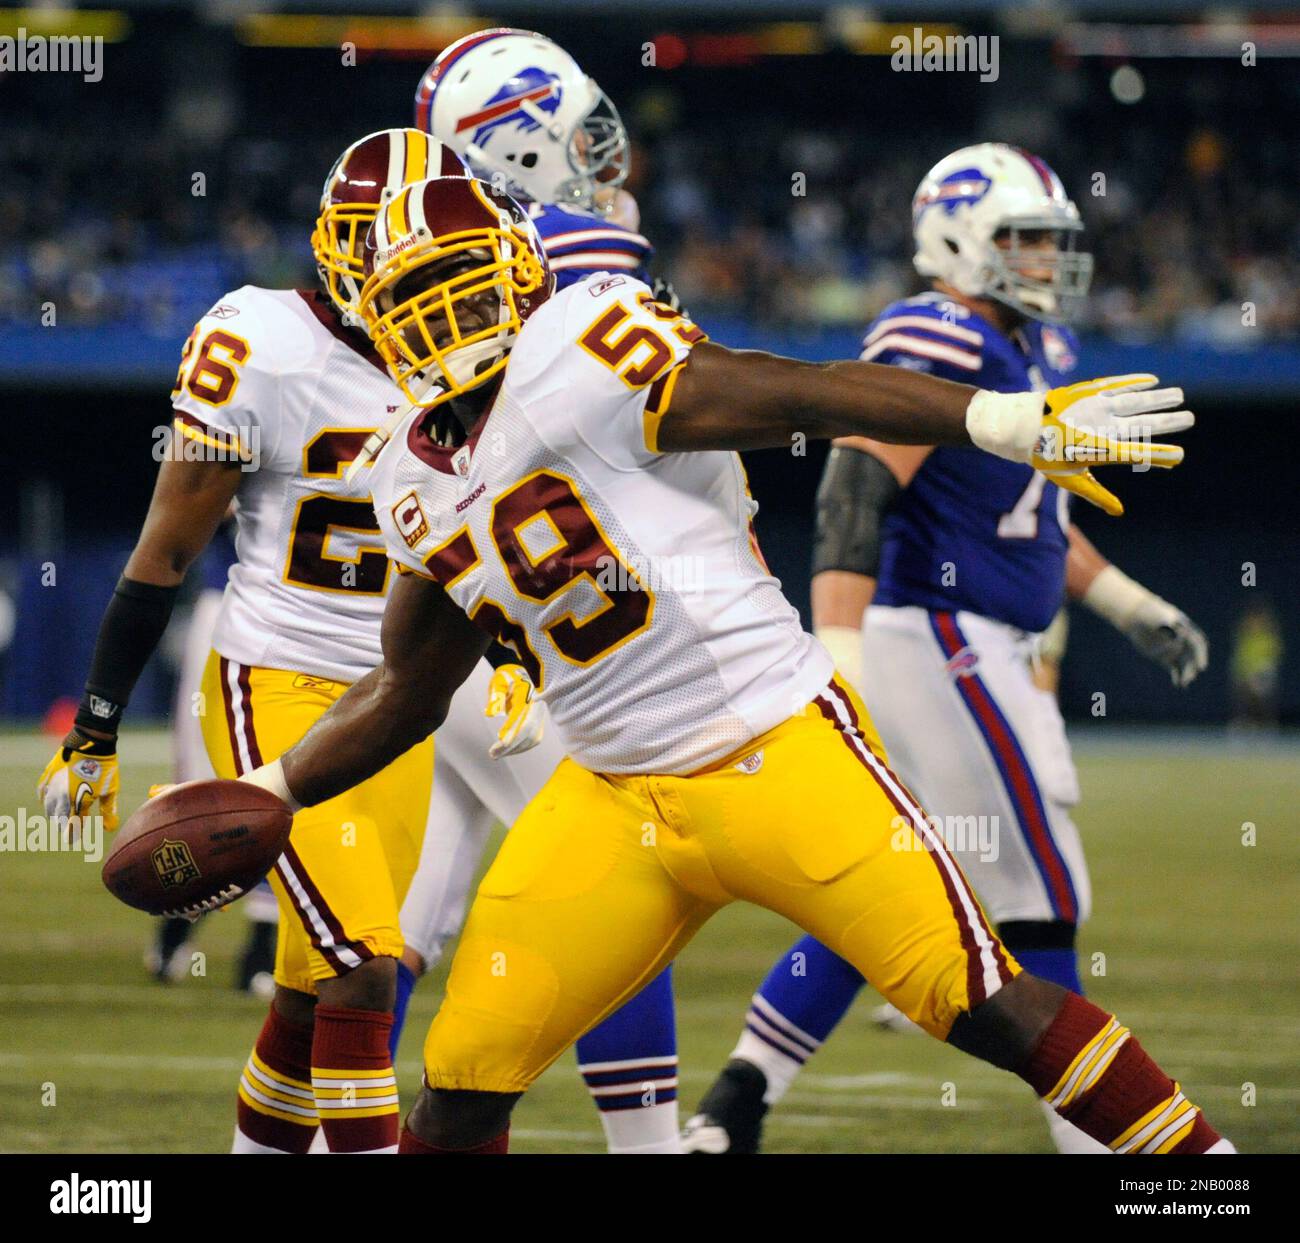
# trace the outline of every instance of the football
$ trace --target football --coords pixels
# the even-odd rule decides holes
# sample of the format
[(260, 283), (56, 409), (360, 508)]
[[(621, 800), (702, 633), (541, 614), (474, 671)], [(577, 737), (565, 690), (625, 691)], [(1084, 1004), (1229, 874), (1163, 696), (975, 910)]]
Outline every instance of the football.
[(101, 870), (104, 884), (123, 903), (153, 915), (192, 917), (228, 904), (258, 884), (275, 863), (287, 843), (293, 814), (275, 794), (243, 781), (203, 780), (178, 784), (145, 803), (120, 830)]

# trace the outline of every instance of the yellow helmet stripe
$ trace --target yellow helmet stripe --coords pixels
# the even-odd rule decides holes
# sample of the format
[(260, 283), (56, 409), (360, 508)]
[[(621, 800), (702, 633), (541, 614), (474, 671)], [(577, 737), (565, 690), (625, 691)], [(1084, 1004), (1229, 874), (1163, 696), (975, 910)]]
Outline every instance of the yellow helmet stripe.
[(386, 222), (387, 241), (389, 245), (407, 233), (407, 217), (406, 202), (410, 192), (409, 187), (400, 192), (389, 204), (386, 210)]
[(408, 128), (406, 132), (406, 160), (404, 181), (408, 183), (426, 178), (428, 174), (427, 170), (429, 151), (428, 137), (424, 132)]

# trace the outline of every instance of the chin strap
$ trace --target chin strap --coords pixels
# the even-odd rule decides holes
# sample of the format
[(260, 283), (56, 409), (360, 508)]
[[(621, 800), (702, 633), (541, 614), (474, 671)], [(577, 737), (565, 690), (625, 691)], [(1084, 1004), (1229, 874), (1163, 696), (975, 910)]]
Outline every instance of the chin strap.
[[(395, 413), (386, 423), (371, 434), (363, 445), (361, 451), (348, 467), (344, 476), (345, 485), (352, 488), (362, 471), (375, 461), (396, 430), (410, 414), (426, 403), (421, 402), (409, 405)], [(432, 389), (442, 390), (431, 381), (427, 381), (428, 387), (419, 395), (423, 398), (427, 396)]]

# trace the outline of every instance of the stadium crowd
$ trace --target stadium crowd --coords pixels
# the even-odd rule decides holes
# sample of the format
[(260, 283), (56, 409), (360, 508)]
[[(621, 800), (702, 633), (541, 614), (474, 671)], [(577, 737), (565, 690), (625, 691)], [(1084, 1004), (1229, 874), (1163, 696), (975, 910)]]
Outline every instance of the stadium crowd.
[[(951, 116), (918, 118), (906, 144), (893, 141), (890, 127), (814, 128), (801, 118), (713, 117), (708, 124), (681, 124), (662, 92), (648, 92), (623, 107), (637, 142), (631, 187), (641, 203), (643, 229), (659, 246), (659, 265), (697, 316), (733, 316), (787, 331), (865, 323), (881, 306), (913, 289), (906, 202), (927, 165), (957, 144), (1008, 132), (1045, 153), (1059, 170), (1083, 214), (1098, 270), (1085, 327), (1135, 342), (1161, 337), (1231, 348), (1300, 335), (1300, 191), (1284, 171), (1297, 140), (1258, 141), (1252, 114), (1135, 112), (1132, 126), (1075, 125), (1067, 108), (1044, 108), (1036, 115), (971, 117), (968, 132), (954, 133)], [(163, 120), (125, 102), (107, 156), (105, 136), (79, 130), (56, 111), (34, 125), (30, 116), (0, 114), (0, 323), (36, 323), (43, 303), (54, 302), (63, 324), (135, 323), (151, 334), (182, 336), (215, 292), (250, 281), (272, 286), (307, 283), (311, 267), (304, 222), (314, 218), (321, 176), (338, 150), (340, 135), (319, 124), (309, 137), (239, 125), (245, 102), (219, 97), (176, 104)]]

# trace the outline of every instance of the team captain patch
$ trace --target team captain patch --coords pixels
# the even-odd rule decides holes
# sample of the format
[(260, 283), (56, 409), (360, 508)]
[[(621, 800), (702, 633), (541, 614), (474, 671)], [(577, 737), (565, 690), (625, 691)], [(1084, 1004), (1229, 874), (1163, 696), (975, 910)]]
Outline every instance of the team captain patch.
[(414, 548), (429, 531), (429, 525), (415, 491), (411, 491), (397, 502), (391, 509), (396, 527), (409, 548)]

